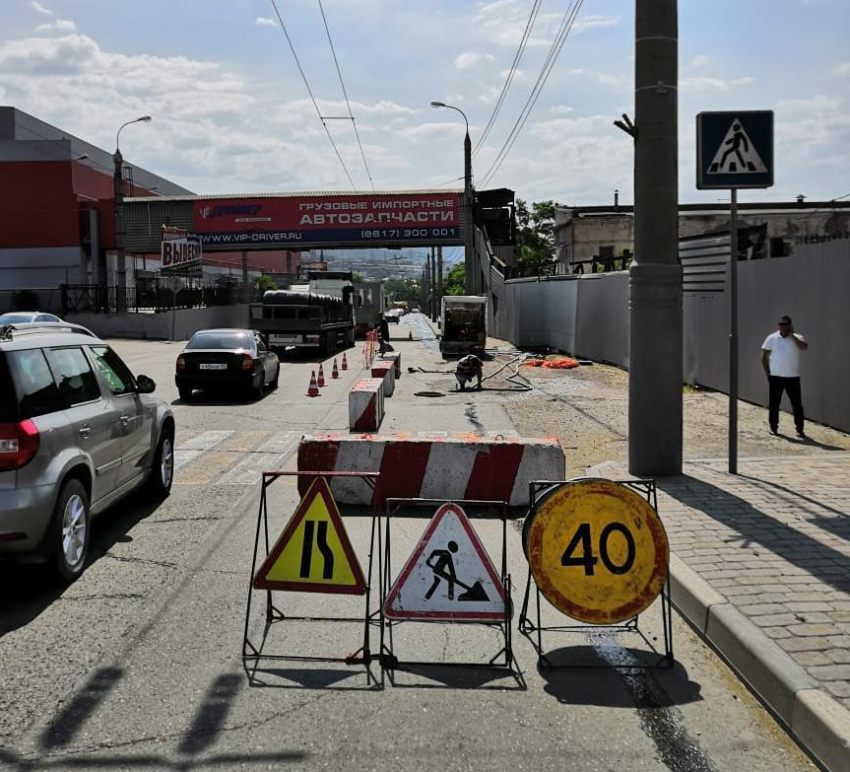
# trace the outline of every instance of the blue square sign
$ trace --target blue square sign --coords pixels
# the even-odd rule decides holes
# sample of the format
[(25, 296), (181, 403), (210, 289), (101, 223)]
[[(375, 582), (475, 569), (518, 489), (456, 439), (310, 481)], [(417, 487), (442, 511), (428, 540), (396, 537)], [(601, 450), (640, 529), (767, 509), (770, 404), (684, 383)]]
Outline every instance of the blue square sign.
[(741, 111), (737, 112), (702, 112), (697, 115), (697, 189), (766, 188), (774, 185), (774, 168), (773, 111)]

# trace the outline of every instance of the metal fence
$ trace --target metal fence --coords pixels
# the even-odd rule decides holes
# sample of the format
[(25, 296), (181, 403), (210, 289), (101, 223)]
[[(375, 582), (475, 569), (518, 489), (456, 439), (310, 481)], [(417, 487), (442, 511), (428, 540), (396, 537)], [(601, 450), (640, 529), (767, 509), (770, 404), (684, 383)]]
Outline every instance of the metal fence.
[(122, 288), (115, 286), (91, 285), (62, 285), (61, 290), (61, 315), (72, 313), (116, 313), (119, 309), (133, 313), (156, 313), (175, 309), (203, 308), (217, 306), (233, 305), (241, 301), (241, 286), (185, 286), (175, 287), (169, 282), (146, 282), (135, 287)]
[(38, 311), (57, 314), (61, 314), (62, 304), (61, 290), (57, 288), (33, 288), (29, 289), (0, 290), (0, 314), (18, 311)]

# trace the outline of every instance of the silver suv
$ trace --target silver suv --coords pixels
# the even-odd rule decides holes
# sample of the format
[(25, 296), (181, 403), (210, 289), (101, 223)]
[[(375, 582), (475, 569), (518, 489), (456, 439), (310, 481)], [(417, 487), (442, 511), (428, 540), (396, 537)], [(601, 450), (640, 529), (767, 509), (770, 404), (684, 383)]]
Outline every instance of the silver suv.
[(0, 326), (0, 557), (50, 561), (63, 581), (72, 582), (83, 571), (89, 544), (91, 519), (144, 484), (153, 495), (163, 498), (170, 493), (174, 464), (173, 448), (175, 428), (173, 413), (163, 401), (148, 395), (155, 390), (155, 382), (143, 375), (135, 377), (112, 349), (84, 327), (63, 323), (37, 323)]

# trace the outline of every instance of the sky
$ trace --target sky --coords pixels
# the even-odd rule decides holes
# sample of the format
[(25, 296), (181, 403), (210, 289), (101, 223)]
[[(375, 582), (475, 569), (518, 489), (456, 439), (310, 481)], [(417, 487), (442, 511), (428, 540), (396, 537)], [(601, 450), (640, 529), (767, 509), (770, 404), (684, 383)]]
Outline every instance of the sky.
[[(355, 188), (386, 190), (462, 186), (464, 120), (456, 111), (430, 108), (432, 99), (451, 103), (467, 113), (474, 152), (473, 171), (477, 188), (510, 187), (526, 200), (552, 200), (565, 205), (607, 205), (618, 188), (621, 203), (632, 203), (633, 144), (612, 122), (624, 112), (633, 116), (634, 4), (631, 0), (585, 0), (517, 141), (499, 168), (490, 172), (540, 73), (558, 28), (576, 0), (542, 0), (514, 81), (483, 145), (481, 141), (516, 53), (535, 0), (321, 0), (363, 150), (362, 156), (351, 120), (326, 121)], [(0, 0), (0, 104), (16, 107), (111, 151), (119, 124), (141, 115), (152, 115), (152, 122), (130, 126), (121, 133), (124, 158), (201, 194), (352, 189), (308, 93), (271, 0)], [(775, 110), (775, 187), (740, 193), (739, 201), (791, 200), (800, 193), (810, 200), (830, 200), (850, 193), (850, 1), (836, 0), (679, 0), (679, 197), (682, 202), (724, 201), (724, 192), (695, 190), (695, 115), (702, 110)], [(322, 116), (349, 115), (317, 0), (277, 0), (277, 7)]]

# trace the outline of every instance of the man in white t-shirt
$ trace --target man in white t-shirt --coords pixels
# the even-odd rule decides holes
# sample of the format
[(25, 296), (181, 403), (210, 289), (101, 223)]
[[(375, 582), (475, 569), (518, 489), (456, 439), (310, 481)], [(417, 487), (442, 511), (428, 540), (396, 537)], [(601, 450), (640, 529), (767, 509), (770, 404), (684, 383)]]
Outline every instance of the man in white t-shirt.
[(789, 316), (782, 316), (778, 323), (778, 330), (767, 337), (762, 346), (761, 362), (769, 380), (769, 425), (772, 434), (778, 434), (779, 410), (783, 392), (787, 392), (791, 404), (798, 437), (806, 439), (804, 431), (804, 413), (801, 396), (800, 375), (800, 352), (807, 350), (809, 345), (802, 335), (794, 332), (792, 321)]

